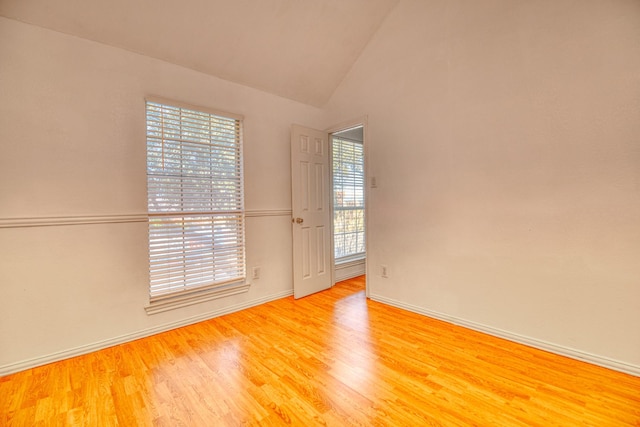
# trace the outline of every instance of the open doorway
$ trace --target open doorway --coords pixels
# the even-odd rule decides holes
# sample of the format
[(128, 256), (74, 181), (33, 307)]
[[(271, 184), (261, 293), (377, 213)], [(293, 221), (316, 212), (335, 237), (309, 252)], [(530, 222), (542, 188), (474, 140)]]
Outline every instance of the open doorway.
[(337, 282), (364, 275), (366, 270), (366, 238), (365, 167), (364, 128), (361, 124), (350, 128), (334, 132), (330, 134), (332, 168), (332, 211), (334, 263), (334, 281)]

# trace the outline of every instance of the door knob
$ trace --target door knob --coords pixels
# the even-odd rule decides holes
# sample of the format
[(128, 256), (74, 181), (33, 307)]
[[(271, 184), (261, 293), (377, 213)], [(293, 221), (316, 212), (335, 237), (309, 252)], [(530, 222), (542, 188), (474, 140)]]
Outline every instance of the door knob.
[(298, 224), (302, 224), (304, 220), (302, 220), (304, 219), (299, 217), (291, 220), (293, 221), (291, 222), (294, 222)]

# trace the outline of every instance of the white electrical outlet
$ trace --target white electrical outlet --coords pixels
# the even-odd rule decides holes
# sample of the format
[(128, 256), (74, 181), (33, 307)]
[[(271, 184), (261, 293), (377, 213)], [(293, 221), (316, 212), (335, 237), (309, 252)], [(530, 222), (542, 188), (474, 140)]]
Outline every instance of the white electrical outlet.
[(381, 276), (384, 278), (388, 278), (388, 269), (386, 265), (381, 265)]
[(252, 270), (252, 279), (259, 279), (260, 277), (260, 267), (253, 267)]

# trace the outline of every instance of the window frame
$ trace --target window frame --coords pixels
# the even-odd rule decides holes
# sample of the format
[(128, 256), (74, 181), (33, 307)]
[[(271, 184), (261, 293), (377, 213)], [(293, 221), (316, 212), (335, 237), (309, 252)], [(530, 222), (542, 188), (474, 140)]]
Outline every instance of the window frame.
[[(150, 314), (248, 291), (249, 286), (246, 276), (246, 249), (243, 152), (243, 133), (244, 117), (240, 115), (156, 97), (145, 97), (145, 130), (148, 229), (147, 235), (149, 270), (149, 304), (145, 309)], [(164, 263), (157, 261), (158, 233), (152, 230), (152, 224), (162, 223), (163, 218), (174, 218), (178, 223), (182, 217), (182, 238), (166, 238), (163, 246), (171, 246), (172, 255), (182, 246), (184, 283), (173, 290), (161, 287), (160, 291), (153, 289), (154, 276), (158, 284), (158, 273)], [(168, 119), (152, 122), (150, 118), (154, 114), (156, 119), (160, 113), (150, 113), (150, 105), (157, 109), (179, 112), (179, 131), (165, 123)], [(186, 128), (185, 116), (194, 117), (205, 117), (209, 124), (208, 132), (198, 133), (196, 138)], [(233, 142), (214, 140), (212, 135), (223, 131), (214, 122), (234, 123)], [(164, 151), (168, 145), (167, 140), (178, 146), (167, 158), (167, 162), (174, 161), (180, 170), (178, 174), (166, 172)], [(229, 280), (215, 280), (225, 274), (227, 263), (221, 268), (216, 267), (216, 251), (231, 259)], [(204, 277), (201, 283), (187, 280), (187, 275), (193, 273), (193, 259), (206, 262), (206, 266), (202, 263), (197, 267)], [(158, 144), (162, 147), (162, 168), (153, 167), (152, 146), (157, 148)], [(207, 161), (211, 172), (196, 176), (198, 161)], [(200, 242), (203, 237), (207, 249), (192, 249), (194, 236)], [(173, 197), (180, 201), (179, 208), (166, 201)], [(179, 137), (166, 137), (164, 131), (179, 133)], [(197, 181), (196, 190), (188, 190), (189, 185)], [(209, 185), (208, 190), (200, 191), (202, 183)], [(196, 226), (189, 222), (197, 219), (203, 222)], [(157, 183), (163, 179), (168, 183), (165, 187)], [(160, 209), (162, 199), (169, 208)], [(233, 173), (229, 175), (229, 165), (233, 163)], [(198, 209), (201, 200), (203, 206), (210, 205), (205, 209)], [(220, 235), (225, 238), (224, 244), (220, 244)], [(191, 232), (183, 231), (191, 225)], [(165, 173), (157, 173), (157, 169), (162, 169)], [(157, 129), (163, 129), (159, 137)], [(167, 260), (167, 265), (176, 263)], [(225, 178), (214, 178), (220, 174)], [(205, 122), (197, 121), (198, 126)], [(194, 132), (201, 132), (201, 127)]]
[[(364, 142), (350, 138), (336, 135), (347, 130), (341, 130), (331, 134), (332, 188), (332, 229), (333, 251), (334, 263), (337, 265), (350, 263), (360, 261), (366, 258), (366, 194), (365, 150)], [(336, 184), (335, 180), (336, 176), (335, 157), (336, 149), (335, 142), (336, 140), (345, 142), (360, 146), (362, 150), (360, 154), (362, 161), (360, 165), (362, 169), (360, 177), (361, 181), (361, 197), (362, 203), (357, 206), (346, 208), (336, 203)], [(336, 233), (336, 213), (339, 211), (352, 211), (354, 210), (362, 210), (362, 217), (359, 226), (358, 232), (362, 234), (362, 240), (360, 244), (362, 247), (362, 251), (348, 253), (339, 257), (336, 252), (337, 242), (336, 235), (347, 233)]]

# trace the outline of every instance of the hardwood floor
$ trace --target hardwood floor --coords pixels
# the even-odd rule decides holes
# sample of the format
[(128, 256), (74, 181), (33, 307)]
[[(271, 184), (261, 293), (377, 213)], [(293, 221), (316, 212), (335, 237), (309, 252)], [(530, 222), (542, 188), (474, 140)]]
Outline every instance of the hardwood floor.
[(0, 378), (0, 426), (147, 426), (325, 425), (406, 426), (640, 426), (640, 378), (627, 375), (530, 348), (367, 300), (364, 295), (364, 277), (340, 283), (330, 290), (294, 302), (291, 297), (112, 348)]

